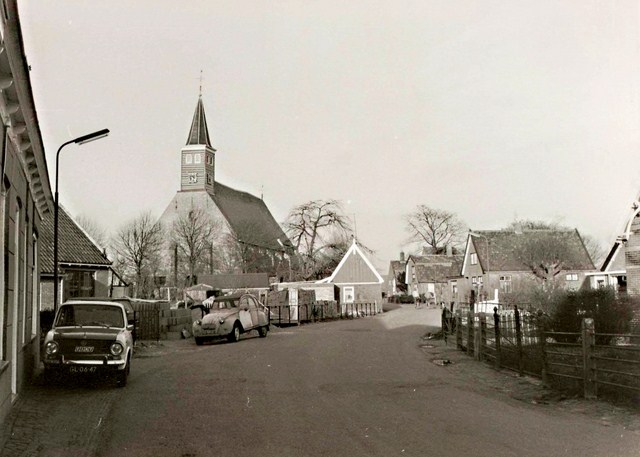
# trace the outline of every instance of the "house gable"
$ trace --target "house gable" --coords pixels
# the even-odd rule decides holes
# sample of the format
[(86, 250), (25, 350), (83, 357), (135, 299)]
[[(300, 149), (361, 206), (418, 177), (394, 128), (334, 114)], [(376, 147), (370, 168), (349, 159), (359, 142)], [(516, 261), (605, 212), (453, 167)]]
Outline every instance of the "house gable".
[(340, 262), (327, 282), (338, 284), (383, 284), (383, 279), (367, 258), (354, 239), (353, 243)]

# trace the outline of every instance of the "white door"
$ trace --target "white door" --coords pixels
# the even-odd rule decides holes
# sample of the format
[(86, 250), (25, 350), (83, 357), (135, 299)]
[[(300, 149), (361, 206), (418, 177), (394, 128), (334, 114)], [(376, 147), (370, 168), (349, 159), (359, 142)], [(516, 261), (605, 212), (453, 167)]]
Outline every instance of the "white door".
[(239, 304), (240, 311), (239, 312), (239, 318), (244, 330), (248, 330), (253, 327), (252, 322), (250, 310), (249, 302), (247, 297), (242, 297)]

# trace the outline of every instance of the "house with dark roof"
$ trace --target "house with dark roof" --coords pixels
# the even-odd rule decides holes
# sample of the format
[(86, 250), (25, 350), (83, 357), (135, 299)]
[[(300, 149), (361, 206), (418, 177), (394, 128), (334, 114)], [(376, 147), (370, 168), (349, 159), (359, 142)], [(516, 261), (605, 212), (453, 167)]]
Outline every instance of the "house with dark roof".
[(414, 255), (410, 255), (407, 259), (405, 267), (405, 275), (408, 293), (414, 296), (419, 296), (422, 301), (432, 304), (439, 303), (443, 301), (447, 303), (456, 298), (452, 298), (457, 294), (457, 280), (460, 275), (460, 271), (463, 257), (460, 255), (454, 255), (450, 251), (444, 254)]
[(387, 274), (385, 290), (387, 296), (392, 296), (406, 293), (405, 270), (406, 262), (403, 251), (400, 254), (400, 260), (394, 260), (390, 261), (388, 273)]
[[(238, 273), (264, 273), (283, 281), (289, 272), (289, 259), (294, 250), (291, 243), (271, 213), (263, 199), (246, 192), (234, 189), (215, 180), (215, 158), (216, 150), (212, 147), (201, 95), (198, 100), (185, 147), (181, 151), (181, 186), (161, 216), (159, 222), (169, 234), (175, 221), (196, 208), (203, 209), (213, 224), (219, 224), (219, 232), (212, 248), (211, 262), (207, 267), (207, 272)], [(178, 274), (180, 259), (169, 244), (166, 250), (165, 273), (170, 283), (172, 279), (175, 286), (183, 286)]]
[[(63, 206), (59, 206), (58, 237), (59, 291), (59, 304), (71, 298), (84, 297), (105, 297), (112, 296), (115, 287), (121, 291), (118, 295), (122, 295), (122, 288), (127, 286), (112, 268), (112, 263), (101, 248), (79, 225), (69, 214)], [(43, 218), (41, 235), (42, 241), (39, 258), (41, 267), (40, 274), (41, 282), (40, 291), (42, 303), (42, 310), (53, 309), (54, 297), (54, 255), (53, 251), (54, 225), (54, 216), (52, 212)]]
[(489, 299), (516, 293), (536, 283), (541, 283), (543, 277), (566, 289), (576, 290), (584, 286), (587, 273), (593, 272), (595, 268), (581, 237), (577, 230), (518, 230), (470, 231), (467, 238), (460, 279), (458, 282), (459, 300), (469, 302), (479, 299)]

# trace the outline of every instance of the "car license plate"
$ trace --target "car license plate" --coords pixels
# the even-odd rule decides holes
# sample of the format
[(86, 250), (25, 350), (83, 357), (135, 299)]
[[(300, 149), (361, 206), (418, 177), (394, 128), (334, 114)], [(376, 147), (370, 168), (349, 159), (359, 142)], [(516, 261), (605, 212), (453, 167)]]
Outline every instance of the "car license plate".
[(84, 366), (70, 366), (69, 369), (70, 373), (95, 373), (97, 369), (95, 366), (88, 366), (90, 367)]
[(91, 353), (94, 351), (94, 347), (92, 346), (76, 346), (75, 348), (75, 352), (80, 353)]

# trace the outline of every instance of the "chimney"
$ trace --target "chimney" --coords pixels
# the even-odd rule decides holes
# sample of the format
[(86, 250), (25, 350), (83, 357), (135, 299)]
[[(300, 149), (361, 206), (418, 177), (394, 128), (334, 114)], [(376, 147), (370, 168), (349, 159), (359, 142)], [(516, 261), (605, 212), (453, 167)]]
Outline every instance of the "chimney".
[(401, 262), (405, 262), (405, 254), (402, 250), (400, 253), (400, 260)]

